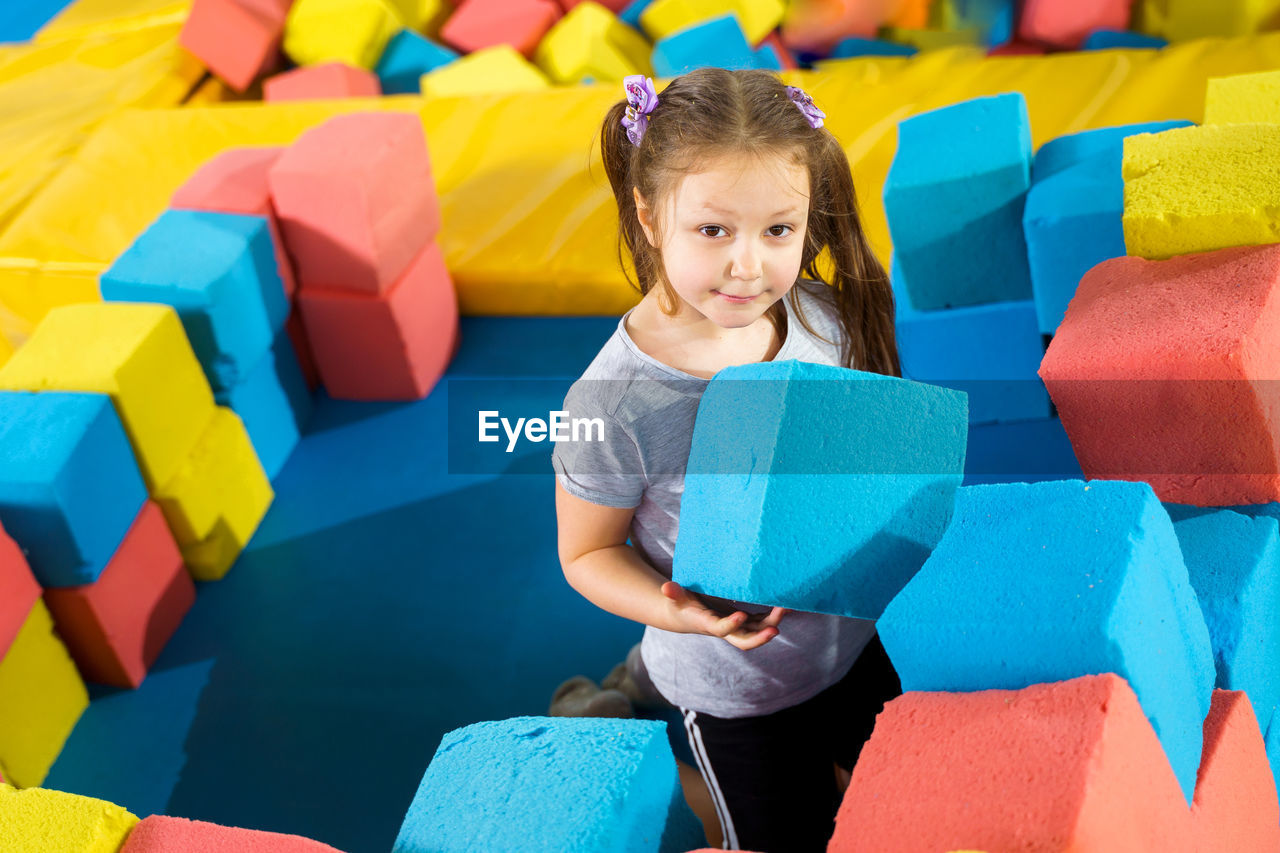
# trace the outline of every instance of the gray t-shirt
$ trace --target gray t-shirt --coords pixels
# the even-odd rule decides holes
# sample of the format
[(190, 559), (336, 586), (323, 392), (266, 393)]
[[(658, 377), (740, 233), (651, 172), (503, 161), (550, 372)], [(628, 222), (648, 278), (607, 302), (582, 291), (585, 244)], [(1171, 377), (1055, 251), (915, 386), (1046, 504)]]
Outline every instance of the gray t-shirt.
[[(560, 441), (551, 456), (558, 480), (567, 492), (595, 504), (636, 509), (629, 533), (633, 548), (662, 575), (671, 578), (684, 478), (698, 404), (709, 381), (665, 365), (638, 349), (624, 328), (629, 311), (620, 319), (617, 329), (566, 396), (564, 408), (570, 418), (600, 418), (604, 424), (602, 441)], [(784, 615), (777, 637), (757, 648), (743, 652), (721, 638), (706, 635), (674, 633), (647, 626), (642, 639), (642, 659), (655, 686), (672, 704), (726, 719), (768, 714), (805, 701), (840, 680), (874, 634), (874, 621), (794, 611)], [(787, 334), (775, 361), (792, 359), (839, 366), (842, 332), (827, 285), (803, 280), (793, 288), (808, 322), (826, 341), (809, 334), (796, 316), (790, 293), (783, 299), (787, 312)], [(753, 613), (767, 612), (768, 607), (707, 597), (725, 613), (738, 608)]]

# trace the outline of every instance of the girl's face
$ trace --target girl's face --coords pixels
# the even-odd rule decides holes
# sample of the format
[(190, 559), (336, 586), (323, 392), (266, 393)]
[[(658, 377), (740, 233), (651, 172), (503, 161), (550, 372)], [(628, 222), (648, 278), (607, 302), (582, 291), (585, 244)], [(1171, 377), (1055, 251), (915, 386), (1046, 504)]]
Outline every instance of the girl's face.
[(741, 155), (722, 157), (709, 162), (703, 170), (684, 176), (674, 189), (663, 212), (661, 236), (655, 233), (651, 214), (642, 196), (636, 191), (638, 215), (650, 243), (660, 250), (666, 275), (679, 298), (680, 315), (700, 316), (723, 328), (749, 327), (792, 287), (799, 276), (809, 207), (807, 168), (775, 155), (763, 158)]

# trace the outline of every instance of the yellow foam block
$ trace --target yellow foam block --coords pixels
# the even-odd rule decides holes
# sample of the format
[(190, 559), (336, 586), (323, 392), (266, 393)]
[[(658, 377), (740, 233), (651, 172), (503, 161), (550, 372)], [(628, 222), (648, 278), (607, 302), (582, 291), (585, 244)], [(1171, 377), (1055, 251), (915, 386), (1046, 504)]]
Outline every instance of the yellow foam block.
[(530, 91), (550, 88), (553, 84), (537, 66), (529, 62), (511, 46), (503, 44), (483, 49), (461, 57), (422, 76), (420, 83), (421, 94), (425, 97), (442, 97)]
[(630, 74), (653, 74), (650, 60), (651, 46), (645, 38), (602, 5), (586, 0), (576, 6), (547, 32), (536, 49), (534, 60), (554, 81), (565, 84), (577, 83), (588, 77), (598, 81), (620, 81)]
[(1204, 124), (1243, 123), (1280, 123), (1280, 72), (1270, 71), (1250, 74), (1213, 78), (1208, 81), (1205, 105)]
[(2, 329), (0, 329), (0, 368), (4, 365), (12, 355), (14, 348), (10, 342)]
[(49, 312), (26, 343), (0, 368), (0, 390), (53, 390), (95, 392), (109, 394), (128, 434), (145, 481), (152, 492), (172, 477), (199, 439), (215, 408), (212, 393), (174, 308), (159, 304), (99, 302), (64, 306)]
[(126, 841), (127, 836), (139, 819), (124, 808), (103, 800), (40, 788), (16, 789), (8, 784), (0, 784), (0, 835), (7, 853), (116, 853)]
[(370, 70), (376, 65), (391, 37), (405, 26), (395, 7), (384, 0), (295, 0), (286, 19), (283, 46), (284, 52), (300, 66), (335, 61)]
[(33, 41), (45, 43), (58, 40), (100, 34), (118, 34), (161, 25), (181, 25), (189, 14), (193, 0), (74, 0), (44, 25), (36, 34)]
[[(88, 692), (61, 639), (55, 634), (51, 617), (42, 599), (37, 600), (7, 652), (0, 661), (0, 774), (7, 782), (24, 787), (38, 786), (42, 783), (83, 711), (88, 707)], [(14, 837), (3, 830), (5, 808), (0, 804), (0, 840), (7, 842)], [(49, 847), (42, 850), (81, 849)], [(6, 843), (3, 849), (12, 850)]]
[(392, 0), (392, 4), (406, 27), (434, 38), (438, 36), (440, 28), (454, 10), (454, 5), (444, 0)]
[(982, 40), (980, 33), (974, 28), (952, 29), (923, 29), (886, 27), (881, 31), (884, 39), (911, 45), (922, 51), (928, 51), (959, 46), (980, 45)]
[(1135, 31), (1164, 38), (1167, 15), (1168, 0), (1134, 0), (1131, 9), (1131, 28)]
[(654, 0), (641, 14), (639, 20), (641, 27), (650, 38), (655, 41), (697, 24), (732, 12), (736, 15), (747, 39), (753, 45), (759, 42), (780, 24), (786, 11), (786, 3), (781, 0)]
[(1143, 134), (1125, 138), (1123, 159), (1124, 197), (1123, 225), (1127, 254), (1156, 259), (1235, 246), (1280, 242), (1280, 182), (1275, 181), (1280, 164), (1280, 124), (1231, 124), (1179, 128), (1157, 134)]
[(193, 577), (202, 581), (217, 580), (224, 576), (256, 529), (274, 497), (272, 488), (240, 418), (230, 409), (218, 406), (200, 439), (174, 475), (154, 496), (162, 509)]
[(1280, 0), (1165, 0), (1164, 37), (1172, 41), (1181, 41), (1205, 37), (1247, 35), (1274, 28), (1276, 16), (1280, 14)]

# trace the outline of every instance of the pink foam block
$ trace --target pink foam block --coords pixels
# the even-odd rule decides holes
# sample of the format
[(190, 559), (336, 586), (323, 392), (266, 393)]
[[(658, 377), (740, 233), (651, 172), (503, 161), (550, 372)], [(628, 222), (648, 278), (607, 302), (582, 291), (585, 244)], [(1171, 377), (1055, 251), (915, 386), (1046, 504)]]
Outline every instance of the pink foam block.
[(410, 400), (425, 397), (446, 369), (458, 343), (458, 310), (455, 292), (438, 246), (431, 244), (421, 252), (400, 281), (384, 295), (302, 289), (299, 303), (323, 385), (331, 397), (354, 400)]
[(1155, 262), (1130, 256), (1107, 260), (1085, 273), (1038, 370), (1056, 405), (1076, 455), (1087, 479), (1147, 480), (1163, 501), (1212, 506), (1263, 503), (1280, 500), (1280, 436), (1272, 427), (1280, 417), (1280, 289), (1280, 244), (1225, 249)]
[(2, 659), (13, 642), (35, 603), (39, 599), (41, 590), (29, 567), (21, 547), (0, 526), (0, 659)]
[(329, 120), (303, 134), (269, 170), (268, 181), (289, 254), (294, 259), (300, 287), (381, 293), (395, 283), (426, 244), (433, 240), (440, 227), (440, 210), (420, 118), (415, 113), (350, 113)]
[(1258, 722), (1247, 695), (1241, 691), (1214, 690), (1210, 713), (1204, 723), (1204, 743), (1192, 809), (1198, 851), (1280, 851), (1280, 805)]
[(134, 825), (119, 853), (173, 853), (178, 850), (187, 853), (341, 853), (334, 848), (320, 842), (298, 836), (262, 831), (229, 827), (207, 822), (152, 814)]
[(229, 149), (213, 157), (195, 172), (172, 196), (170, 206), (175, 209), (199, 210), (235, 214), (266, 216), (275, 249), (278, 268), (287, 298), (291, 298), (296, 288), (292, 264), (287, 255), (271, 201), (267, 178), (268, 171), (284, 151), (284, 147), (243, 147)]
[(244, 92), (257, 76), (275, 65), (280, 55), (280, 45), (286, 16), (292, 0), (195, 0), (179, 36), (179, 43), (198, 58), (208, 68), (236, 91)]
[(1014, 40), (995, 47), (988, 51), (988, 56), (1007, 56), (1044, 55), (1048, 50), (1042, 45)]
[(1126, 30), (1129, 24), (1132, 0), (1026, 0), (1019, 17), (1018, 34), (1021, 39), (1067, 49), (1079, 49), (1092, 30), (1101, 29)]
[[(620, 14), (633, 0), (595, 0), (598, 4), (603, 6), (616, 14)], [(566, 13), (571, 10), (585, 0), (558, 0), (562, 9)]]
[(379, 97), (382, 93), (379, 78), (370, 71), (335, 61), (312, 66), (301, 67), (269, 78), (263, 84), (264, 101), (270, 102), (294, 100), (321, 99), (355, 97)]
[(836, 830), (828, 849), (831, 853), (975, 850), (1000, 851), (1134, 851), (1190, 853), (1190, 813), (1174, 773), (1151, 726), (1127, 682), (1111, 673), (1012, 690), (992, 690), (970, 693), (909, 692), (887, 703), (858, 761), (836, 819)]
[(467, 0), (458, 7), (441, 28), (440, 36), (443, 41), (461, 52), (466, 53), (501, 44), (508, 44), (531, 60), (540, 40), (562, 14), (562, 8), (556, 0)]
[(57, 628), (83, 677), (88, 681), (136, 689), (194, 601), (195, 588), (159, 506), (148, 500), (119, 548), (96, 582), (82, 586), (45, 589), (44, 597)]

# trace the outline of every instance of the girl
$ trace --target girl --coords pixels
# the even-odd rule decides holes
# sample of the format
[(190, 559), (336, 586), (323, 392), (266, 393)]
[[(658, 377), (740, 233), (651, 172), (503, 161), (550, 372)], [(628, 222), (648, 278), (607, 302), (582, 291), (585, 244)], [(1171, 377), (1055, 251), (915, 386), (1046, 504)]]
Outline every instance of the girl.
[[(600, 439), (556, 443), (558, 551), (567, 582), (597, 606), (646, 625), (641, 645), (643, 674), (684, 717), (689, 742), (715, 805), (726, 847), (757, 851), (825, 850), (846, 777), (883, 703), (901, 690), (870, 622), (699, 596), (670, 581), (684, 476), (698, 401), (710, 377), (727, 366), (795, 358), (899, 376), (892, 291), (862, 232), (848, 160), (809, 96), (765, 71), (704, 68), (674, 79), (659, 96), (644, 76), (626, 79), (627, 100), (612, 106), (602, 126), (602, 158), (619, 207), (620, 241), (633, 261), (642, 300), (622, 317), (615, 332), (565, 398), (570, 416), (597, 418), (605, 425)], [(817, 260), (825, 250), (832, 273), (824, 280)]]

